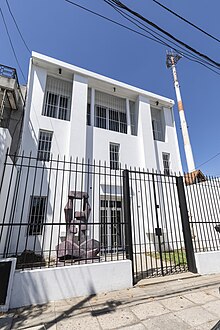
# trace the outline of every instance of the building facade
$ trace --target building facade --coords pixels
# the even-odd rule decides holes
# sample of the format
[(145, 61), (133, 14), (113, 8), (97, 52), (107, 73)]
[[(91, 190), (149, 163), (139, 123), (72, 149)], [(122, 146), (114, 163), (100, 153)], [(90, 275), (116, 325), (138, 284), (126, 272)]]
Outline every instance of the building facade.
[[(173, 101), (169, 99), (137, 88), (40, 54), (33, 52), (30, 62), (27, 92), (27, 99), (20, 152), (20, 157), (8, 176), (12, 178), (14, 189), (10, 188), (11, 204), (3, 206), (4, 220), (18, 225), (11, 227), (4, 227), (4, 255), (19, 254), (28, 249), (46, 256), (56, 256), (58, 246), (62, 241), (66, 241), (69, 234), (64, 209), (68, 209), (68, 200), (74, 196), (87, 196), (86, 201), (90, 211), (86, 219), (87, 223), (83, 235), (99, 242), (104, 250), (124, 248), (123, 205), (121, 170), (125, 168), (136, 168), (161, 172), (166, 175), (182, 172), (182, 168), (173, 113)], [(82, 215), (88, 213), (83, 200), (77, 197), (71, 205), (72, 219), (76, 221), (84, 221)], [(153, 223), (145, 234), (144, 240), (150, 240), (155, 227)], [(138, 194), (142, 187), (137, 187), (130, 192), (133, 196)], [(142, 217), (148, 219), (148, 210), (151, 206), (150, 201)], [(73, 229), (74, 235), (82, 236), (79, 229)], [(141, 198), (147, 200), (148, 191)], [(8, 190), (6, 182), (2, 189)], [(160, 190), (157, 197), (160, 198)]]
[(31, 152), (42, 159), (47, 160), (51, 154), (55, 157), (60, 156), (70, 156), (81, 159), (105, 161), (114, 168), (120, 164), (123, 168), (126, 164), (129, 166), (164, 171), (182, 172), (180, 156), (173, 114), (173, 101), (164, 97), (139, 89), (111, 79), (34, 52), (30, 64), (28, 84), (28, 94), (24, 125), (24, 131), (21, 149), (27, 153)]

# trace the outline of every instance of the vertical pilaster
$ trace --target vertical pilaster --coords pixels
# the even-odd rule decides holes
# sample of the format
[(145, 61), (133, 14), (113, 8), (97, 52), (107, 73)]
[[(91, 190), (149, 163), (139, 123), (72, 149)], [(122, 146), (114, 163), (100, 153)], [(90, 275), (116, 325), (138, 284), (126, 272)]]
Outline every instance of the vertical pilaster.
[(131, 135), (131, 125), (130, 114), (130, 110), (129, 99), (126, 99), (126, 109), (127, 125), (127, 134), (130, 135)]

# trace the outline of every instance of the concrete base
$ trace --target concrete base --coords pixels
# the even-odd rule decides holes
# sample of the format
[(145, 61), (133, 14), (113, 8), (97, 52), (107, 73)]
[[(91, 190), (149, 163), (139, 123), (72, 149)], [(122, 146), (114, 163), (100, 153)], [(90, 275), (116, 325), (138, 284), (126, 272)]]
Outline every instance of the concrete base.
[(132, 274), (131, 261), (129, 260), (106, 262), (93, 264), (77, 265), (46, 269), (31, 270), (17, 271), (15, 272), (10, 303), (10, 308), (16, 308), (36, 304), (42, 304), (47, 302), (81, 296), (88, 296), (88, 295), (111, 291), (132, 287)]
[(212, 251), (210, 252), (205, 252), (195, 253), (195, 257), (197, 269), (198, 273), (202, 275), (207, 274), (211, 274), (220, 273), (220, 251)]

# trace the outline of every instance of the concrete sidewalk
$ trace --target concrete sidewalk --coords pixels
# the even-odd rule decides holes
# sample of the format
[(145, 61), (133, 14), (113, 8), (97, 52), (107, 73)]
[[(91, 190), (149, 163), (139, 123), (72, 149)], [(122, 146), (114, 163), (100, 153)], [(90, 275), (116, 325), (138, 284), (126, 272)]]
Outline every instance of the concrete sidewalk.
[(173, 275), (161, 278), (141, 280), (133, 289), (117, 291), (109, 293), (58, 301), (45, 305), (29, 307), (10, 311), (0, 317), (0, 329), (29, 329), (36, 330), (51, 329), (49, 330), (70, 329), (84, 330), (91, 329), (131, 329), (138, 330), (145, 329), (154, 330), (158, 329), (169, 330), (175, 329), (184, 330), (190, 329), (197, 330), (209, 330), (213, 328), (220, 330), (220, 326), (217, 325), (220, 320), (220, 296), (219, 292), (220, 282), (220, 274), (216, 275), (198, 276), (186, 272), (185, 274)]

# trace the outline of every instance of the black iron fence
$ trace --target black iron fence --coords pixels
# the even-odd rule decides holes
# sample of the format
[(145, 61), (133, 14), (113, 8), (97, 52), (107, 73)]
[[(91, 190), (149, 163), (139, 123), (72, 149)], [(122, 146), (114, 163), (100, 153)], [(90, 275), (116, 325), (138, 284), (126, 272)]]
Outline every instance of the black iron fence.
[[(186, 228), (183, 214), (185, 206), (180, 202), (181, 198), (181, 188), (183, 184), (181, 177), (164, 175), (160, 173), (154, 173), (138, 170), (127, 171), (127, 180), (129, 180), (129, 194), (131, 218), (132, 246), (134, 277), (137, 280), (144, 277), (165, 275), (188, 270), (188, 261), (192, 254), (192, 250), (187, 241), (188, 234)], [(189, 268), (195, 272), (194, 264)]]
[(165, 275), (189, 270), (196, 272), (194, 252), (219, 250), (219, 215), (220, 205), (219, 200), (220, 192), (219, 179), (207, 179), (200, 183), (185, 185), (183, 176), (167, 175), (133, 169), (111, 169), (106, 163), (88, 162), (64, 158), (52, 159), (48, 161), (42, 161), (31, 155), (27, 156), (23, 154), (14, 160), (12, 156), (6, 155), (4, 166), (0, 168), (0, 258), (15, 256), (17, 260), (17, 268), (52, 267), (74, 264), (90, 263), (128, 259), (132, 261), (134, 280), (146, 277)]
[(11, 160), (11, 156), (7, 154), (0, 186), (0, 258), (12, 256), (17, 257), (17, 268), (50, 267), (81, 263), (121, 260), (126, 259), (126, 241), (125, 232), (127, 224), (123, 215), (122, 200), (123, 178), (121, 169), (113, 170), (104, 164), (98, 163), (92, 163), (69, 159), (52, 159), (47, 162), (40, 161), (35, 157), (23, 155), (17, 158), (16, 164)]

